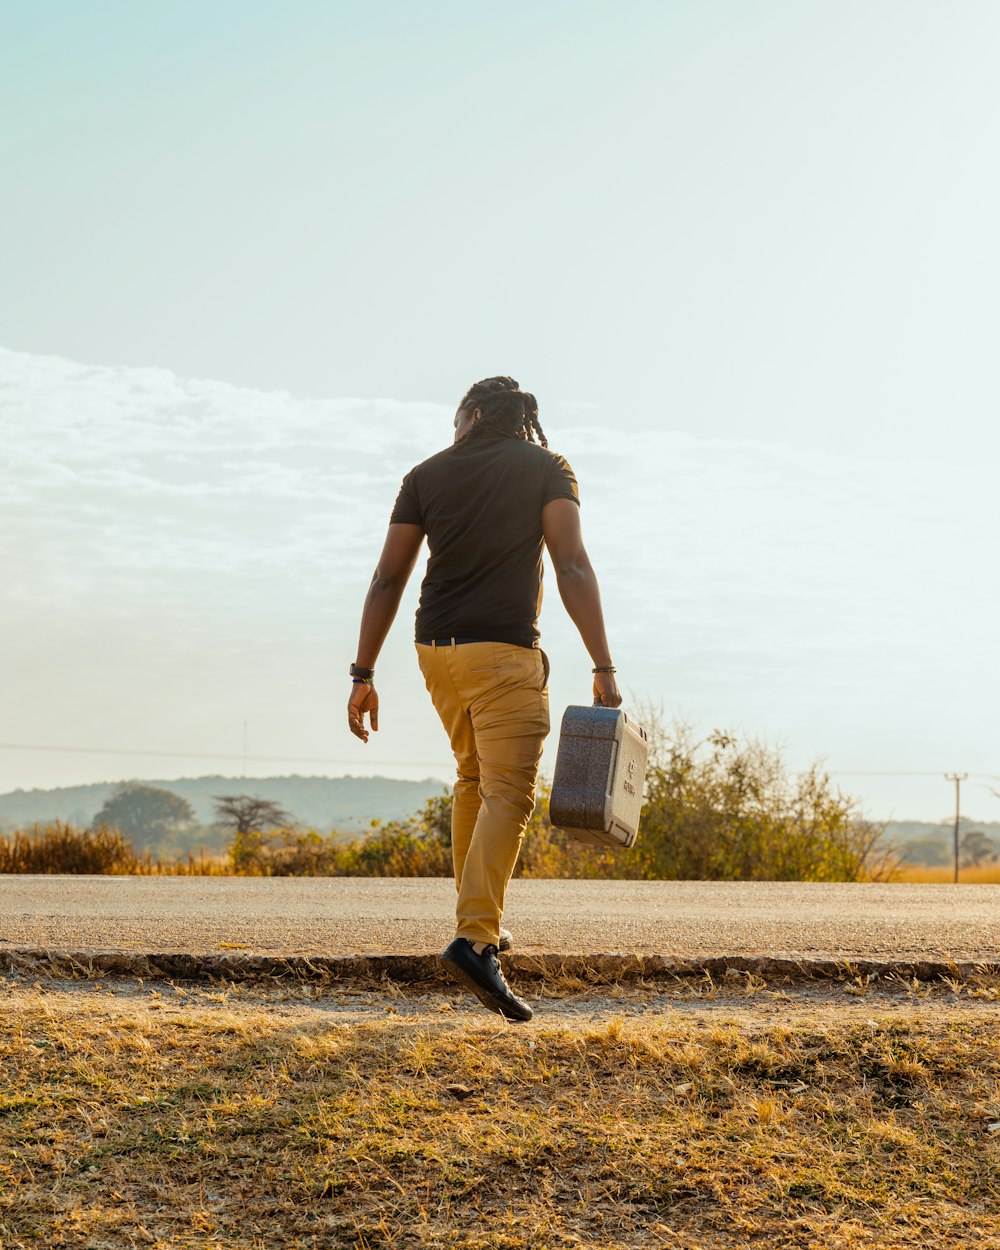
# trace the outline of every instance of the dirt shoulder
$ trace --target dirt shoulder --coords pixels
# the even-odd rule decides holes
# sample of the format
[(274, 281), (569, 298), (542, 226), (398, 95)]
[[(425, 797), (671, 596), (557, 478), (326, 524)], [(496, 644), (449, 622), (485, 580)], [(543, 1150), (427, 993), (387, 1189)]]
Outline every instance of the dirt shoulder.
[(442, 984), (188, 983), (108, 978), (0, 979), (0, 1160), (0, 1244), (7, 1250), (67, 1247), (185, 1249), (215, 1244), (258, 1250), (446, 1246), (474, 1250), (655, 1247), (813, 1247), (875, 1250), (1000, 1244), (1000, 1041), (995, 1027), (1000, 981), (983, 976), (953, 983), (829, 981), (793, 984), (739, 973), (719, 980), (704, 975), (651, 985), (580, 986), (569, 979), (527, 988), (536, 1016), (528, 1025), (510, 1025)]

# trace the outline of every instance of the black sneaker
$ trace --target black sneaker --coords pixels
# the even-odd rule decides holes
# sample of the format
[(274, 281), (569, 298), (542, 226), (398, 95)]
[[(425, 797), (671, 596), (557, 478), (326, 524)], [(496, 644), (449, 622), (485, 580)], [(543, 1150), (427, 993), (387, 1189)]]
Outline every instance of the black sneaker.
[(532, 1018), (533, 1012), (526, 1003), (514, 996), (506, 982), (498, 961), (498, 947), (490, 945), (486, 947), (482, 955), (477, 954), (467, 939), (457, 937), (440, 956), (440, 961), (490, 1009), (513, 1021), (526, 1021)]

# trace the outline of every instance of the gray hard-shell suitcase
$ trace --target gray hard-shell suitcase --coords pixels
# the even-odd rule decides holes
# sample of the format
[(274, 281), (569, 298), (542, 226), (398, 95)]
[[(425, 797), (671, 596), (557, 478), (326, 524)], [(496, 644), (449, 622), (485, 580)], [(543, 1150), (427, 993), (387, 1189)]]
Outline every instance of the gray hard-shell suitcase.
[(550, 823), (582, 842), (629, 848), (636, 841), (642, 804), (648, 751), (647, 733), (619, 709), (596, 706), (569, 706), (563, 717), (550, 802)]

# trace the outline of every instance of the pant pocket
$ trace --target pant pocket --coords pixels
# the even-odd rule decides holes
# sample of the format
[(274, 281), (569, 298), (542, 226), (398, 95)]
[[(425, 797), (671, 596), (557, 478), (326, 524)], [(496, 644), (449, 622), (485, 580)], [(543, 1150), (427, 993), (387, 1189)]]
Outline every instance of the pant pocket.
[(543, 669), (542, 691), (546, 689), (548, 685), (550, 674), (550, 661), (545, 651), (540, 649)]
[(534, 650), (505, 643), (490, 643), (488, 651), (470, 658), (468, 672), (479, 673), (493, 673), (500, 677), (508, 677), (516, 673), (530, 674), (530, 665), (534, 657)]
[(474, 643), (463, 645), (467, 648), (475, 648), (467, 653), (468, 657), (468, 672), (473, 673), (491, 673), (496, 671), (499, 666), (498, 649), (496, 643)]

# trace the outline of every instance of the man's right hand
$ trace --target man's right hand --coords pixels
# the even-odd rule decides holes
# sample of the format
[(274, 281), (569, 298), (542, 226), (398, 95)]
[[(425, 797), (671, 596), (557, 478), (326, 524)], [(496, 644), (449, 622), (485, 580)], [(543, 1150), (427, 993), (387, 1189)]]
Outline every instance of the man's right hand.
[(348, 705), (348, 721), (351, 732), (366, 744), (370, 735), (364, 724), (365, 712), (369, 714), (372, 730), (377, 732), (379, 703), (377, 694), (373, 684), (360, 682), (353, 686)]
[(613, 673), (600, 672), (594, 674), (594, 700), (595, 706), (616, 707), (620, 706), (622, 702), (622, 697)]

